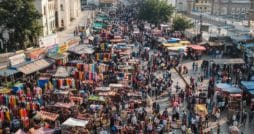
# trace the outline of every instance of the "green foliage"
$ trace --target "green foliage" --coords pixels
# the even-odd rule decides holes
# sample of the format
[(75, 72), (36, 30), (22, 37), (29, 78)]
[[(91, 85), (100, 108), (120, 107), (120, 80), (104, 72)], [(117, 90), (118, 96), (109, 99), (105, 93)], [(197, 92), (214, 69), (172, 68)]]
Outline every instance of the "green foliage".
[(184, 17), (178, 16), (176, 16), (173, 20), (173, 30), (178, 31), (185, 31), (185, 29), (192, 28), (194, 25), (192, 22)]
[(35, 45), (36, 41), (41, 34), (42, 32), (42, 27), (40, 23), (38, 21), (41, 17), (41, 15), (36, 9), (34, 5), (34, 0), (2, 0), (0, 3), (0, 25), (2, 26), (3, 30), (5, 30), (9, 31), (10, 39), (8, 45), (9, 48), (14, 49), (23, 49), (27, 47)]
[(138, 17), (140, 19), (156, 25), (161, 24), (159, 23), (167, 22), (171, 16), (174, 10), (174, 8), (170, 5), (168, 4), (166, 0), (145, 0), (141, 2), (140, 2), (139, 6), (139, 10)]

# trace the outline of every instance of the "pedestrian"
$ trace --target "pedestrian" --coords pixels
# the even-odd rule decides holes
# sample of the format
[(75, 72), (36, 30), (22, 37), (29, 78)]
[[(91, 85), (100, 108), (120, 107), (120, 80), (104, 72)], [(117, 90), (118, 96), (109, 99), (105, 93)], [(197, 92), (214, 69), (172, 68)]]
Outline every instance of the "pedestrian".
[(196, 62), (195, 66), (195, 70), (197, 73), (198, 69), (198, 62)]
[(249, 124), (251, 124), (253, 118), (253, 114), (252, 110), (249, 114)]
[(192, 70), (194, 71), (196, 63), (194, 61), (192, 65)]
[(247, 118), (247, 112), (245, 111), (244, 110), (242, 118), (242, 122), (241, 123), (245, 126)]
[(220, 134), (220, 124), (218, 122), (217, 129), (217, 134)]

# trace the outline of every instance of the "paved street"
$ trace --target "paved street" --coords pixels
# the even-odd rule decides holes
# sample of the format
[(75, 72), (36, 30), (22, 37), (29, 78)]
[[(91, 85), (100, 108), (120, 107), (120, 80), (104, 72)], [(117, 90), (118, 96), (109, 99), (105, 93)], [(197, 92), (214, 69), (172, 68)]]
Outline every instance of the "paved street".
[(87, 21), (90, 17), (90, 21), (92, 18), (93, 12), (96, 12), (93, 10), (84, 10), (86, 11), (82, 11), (80, 14), (80, 17), (77, 19), (73, 20), (67, 30), (66, 28), (64, 31), (57, 32), (58, 41), (61, 42), (63, 42), (74, 37), (73, 31), (74, 31), (76, 27), (81, 26), (87, 26)]

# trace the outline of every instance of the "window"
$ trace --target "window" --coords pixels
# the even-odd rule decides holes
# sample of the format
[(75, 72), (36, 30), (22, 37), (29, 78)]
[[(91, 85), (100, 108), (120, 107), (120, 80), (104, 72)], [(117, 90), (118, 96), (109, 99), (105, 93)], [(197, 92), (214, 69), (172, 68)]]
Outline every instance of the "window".
[(46, 7), (45, 5), (43, 11), (44, 9), (44, 15), (46, 15)]
[(64, 20), (62, 18), (61, 22), (61, 26), (64, 27)]
[(64, 11), (63, 5), (62, 4), (60, 5), (61, 11)]

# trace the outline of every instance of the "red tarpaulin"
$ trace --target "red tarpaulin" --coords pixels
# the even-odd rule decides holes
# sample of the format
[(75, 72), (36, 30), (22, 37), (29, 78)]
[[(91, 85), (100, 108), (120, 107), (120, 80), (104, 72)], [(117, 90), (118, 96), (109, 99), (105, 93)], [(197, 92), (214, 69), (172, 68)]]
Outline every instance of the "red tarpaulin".
[(186, 47), (191, 48), (194, 50), (203, 51), (207, 50), (206, 49), (206, 48), (202, 46), (198, 45), (189, 45)]
[(38, 114), (40, 115), (43, 120), (47, 120), (54, 121), (59, 117), (59, 114), (52, 113), (44, 111), (39, 111)]

